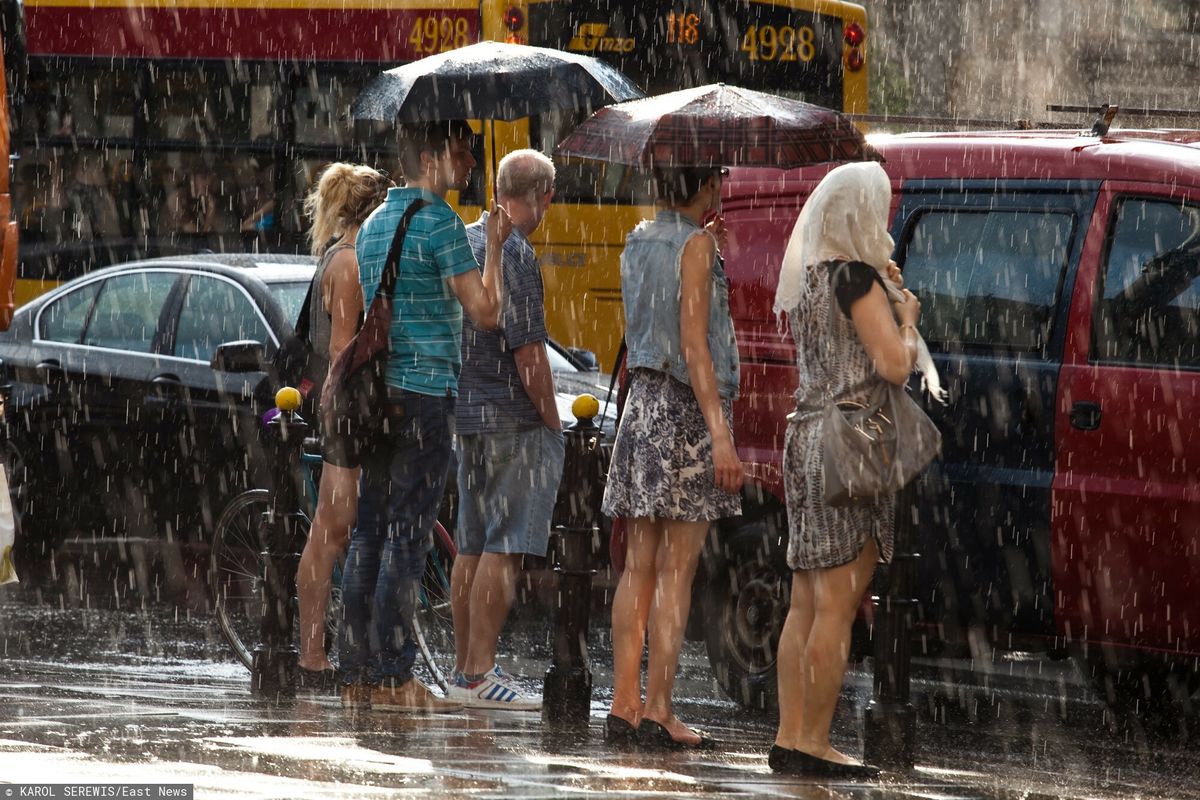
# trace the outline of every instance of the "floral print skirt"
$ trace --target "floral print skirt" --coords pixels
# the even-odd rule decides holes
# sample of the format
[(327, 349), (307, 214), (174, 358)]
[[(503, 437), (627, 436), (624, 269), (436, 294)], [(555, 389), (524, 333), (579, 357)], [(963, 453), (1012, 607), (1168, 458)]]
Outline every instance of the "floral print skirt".
[[(712, 457), (712, 442), (700, 408), (691, 387), (662, 372), (646, 369), (632, 371), (629, 393), (614, 446), (603, 502), (603, 512), (610, 517), (667, 519), (685, 521), (710, 521), (741, 514), (740, 496), (722, 491), (716, 486)], [(731, 400), (721, 400), (726, 423), (731, 425)]]

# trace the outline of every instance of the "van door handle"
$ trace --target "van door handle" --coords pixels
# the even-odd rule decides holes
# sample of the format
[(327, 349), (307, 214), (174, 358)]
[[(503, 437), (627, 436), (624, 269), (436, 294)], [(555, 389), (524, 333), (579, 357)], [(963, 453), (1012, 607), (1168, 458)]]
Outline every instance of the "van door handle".
[(1082, 401), (1073, 403), (1069, 417), (1071, 425), (1079, 430), (1094, 430), (1099, 427), (1101, 419), (1101, 407), (1099, 403), (1088, 401)]

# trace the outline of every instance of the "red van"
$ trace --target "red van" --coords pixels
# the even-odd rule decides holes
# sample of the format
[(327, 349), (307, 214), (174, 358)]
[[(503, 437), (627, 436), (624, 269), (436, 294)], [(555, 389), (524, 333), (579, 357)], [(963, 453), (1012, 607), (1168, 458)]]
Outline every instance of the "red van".
[[(895, 258), (924, 307), (920, 326), (952, 396), (947, 406), (925, 403), (944, 436), (943, 454), (920, 482), (917, 540), (921, 642), (949, 648), (983, 636), (988, 646), (1082, 656), (1109, 700), (1118, 706), (1187, 707), (1200, 679), (1200, 505), (1200, 133), (1192, 131), (1115, 132), (1102, 136), (1046, 131), (873, 137), (892, 181)], [(781, 256), (801, 205), (828, 167), (792, 171), (736, 170), (726, 183), (724, 206), (730, 237), (725, 260), (742, 362), (742, 392), (734, 410), (736, 442), (751, 476), (744, 513), (706, 554), (697, 597), (714, 670), (727, 692), (748, 706), (768, 704), (774, 691), (774, 647), (787, 609), (786, 530), (781, 471), (784, 429), (797, 381), (791, 336), (780, 331), (771, 310)]]

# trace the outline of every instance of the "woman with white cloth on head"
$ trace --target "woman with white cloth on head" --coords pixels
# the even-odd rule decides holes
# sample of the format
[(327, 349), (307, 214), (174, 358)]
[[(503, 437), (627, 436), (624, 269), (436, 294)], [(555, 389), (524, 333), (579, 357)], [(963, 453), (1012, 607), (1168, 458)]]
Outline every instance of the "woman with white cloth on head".
[(894, 519), (894, 495), (872, 504), (832, 508), (825, 505), (822, 466), (822, 409), (828, 400), (864, 402), (880, 380), (903, 386), (915, 366), (924, 368), (933, 392), (940, 393), (930, 359), (916, 329), (921, 304), (903, 285), (899, 270), (890, 258), (894, 243), (887, 231), (891, 194), (890, 181), (879, 163), (845, 164), (832, 170), (813, 191), (797, 220), (784, 255), (774, 309), (786, 318), (795, 341), (799, 383), (785, 439), (784, 474), (789, 525), (788, 564), (793, 571), (791, 603), (778, 647), (779, 729), (768, 760), (773, 770), (794, 774), (837, 777), (873, 777), (878, 771), (835, 750), (829, 742), (829, 729), (842, 684), (853, 622), (877, 562), (891, 560)]

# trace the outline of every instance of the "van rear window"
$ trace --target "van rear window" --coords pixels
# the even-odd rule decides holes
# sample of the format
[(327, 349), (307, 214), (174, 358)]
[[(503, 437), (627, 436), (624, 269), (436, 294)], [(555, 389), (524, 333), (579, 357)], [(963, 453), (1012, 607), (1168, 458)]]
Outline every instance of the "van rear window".
[(927, 342), (951, 345), (975, 345), (1018, 350), (1039, 350), (1046, 342), (1066, 263), (1074, 225), (1074, 215), (1060, 211), (1008, 210), (930, 210), (920, 214), (910, 231), (903, 267), (906, 285), (918, 294), (922, 302), (921, 329)]

